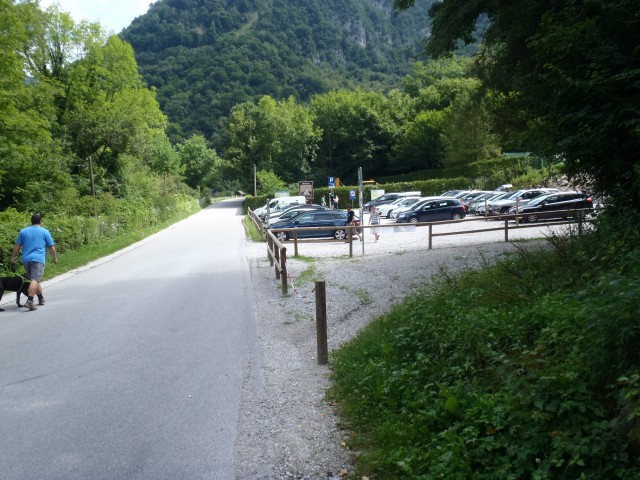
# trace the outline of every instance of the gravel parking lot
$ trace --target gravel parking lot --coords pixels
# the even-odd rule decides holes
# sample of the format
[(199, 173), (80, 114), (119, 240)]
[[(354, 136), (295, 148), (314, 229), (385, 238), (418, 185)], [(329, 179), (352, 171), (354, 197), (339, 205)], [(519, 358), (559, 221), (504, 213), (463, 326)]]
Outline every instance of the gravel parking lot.
[[(326, 281), (329, 351), (334, 350), (354, 336), (373, 319), (387, 312), (415, 288), (426, 284), (443, 269), (451, 271), (477, 268), (513, 251), (514, 245), (504, 242), (504, 232), (496, 231), (434, 238), (433, 249), (428, 251), (428, 227), (419, 227), (409, 232), (387, 227), (376, 244), (372, 235), (365, 231), (364, 249), (356, 237), (353, 259), (348, 256), (348, 244), (343, 242), (299, 243), (299, 254), (305, 258), (293, 258), (293, 243), (287, 241), (288, 267), (292, 287), (288, 296), (280, 295), (280, 283), (266, 260), (266, 244), (248, 242), (246, 250), (251, 272), (261, 363), (247, 378), (237, 443), (237, 479), (340, 479), (352, 468), (353, 454), (344, 446), (347, 433), (339, 427), (339, 418), (324, 394), (329, 384), (330, 368), (317, 365), (316, 353), (314, 280)], [(544, 237), (564, 232), (567, 226), (542, 226), (510, 231), (510, 240), (527, 240), (528, 249), (545, 246)], [(464, 229), (471, 230), (504, 225), (503, 221), (488, 220), (434, 226), (434, 233)]]

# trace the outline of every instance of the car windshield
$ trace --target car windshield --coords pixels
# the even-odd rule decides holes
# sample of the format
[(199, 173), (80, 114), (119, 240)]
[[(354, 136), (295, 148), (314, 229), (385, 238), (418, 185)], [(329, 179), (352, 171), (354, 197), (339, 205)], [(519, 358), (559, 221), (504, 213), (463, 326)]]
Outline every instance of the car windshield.
[(529, 202), (529, 205), (532, 206), (538, 205), (546, 201), (559, 201), (572, 199), (570, 195), (561, 195), (557, 194), (552, 194), (542, 195), (535, 198)]
[(498, 200), (507, 198), (513, 193), (509, 192), (503, 192), (503, 193), (495, 195), (489, 198), (489, 200)]
[(521, 197), (525, 192), (524, 190), (520, 190), (510, 194), (510, 196), (501, 198), (502, 201), (502, 199), (507, 200), (515, 200)]

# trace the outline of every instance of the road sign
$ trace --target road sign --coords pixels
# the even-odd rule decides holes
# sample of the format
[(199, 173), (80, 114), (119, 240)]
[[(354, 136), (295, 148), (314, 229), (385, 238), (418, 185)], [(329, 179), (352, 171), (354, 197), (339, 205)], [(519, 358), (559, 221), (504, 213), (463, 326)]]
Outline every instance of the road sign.
[(356, 190), (349, 190), (349, 196), (350, 200), (355, 200), (356, 198)]
[(335, 177), (328, 177), (328, 187), (330, 188), (334, 188), (335, 186)]

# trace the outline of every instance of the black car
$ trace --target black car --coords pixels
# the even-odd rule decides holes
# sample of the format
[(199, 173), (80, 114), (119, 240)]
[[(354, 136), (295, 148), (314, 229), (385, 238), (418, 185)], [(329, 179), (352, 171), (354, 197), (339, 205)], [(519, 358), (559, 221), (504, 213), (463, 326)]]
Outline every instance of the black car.
[[(331, 210), (318, 210), (314, 211), (303, 212), (299, 215), (293, 218), (271, 224), (270, 228), (274, 230), (279, 229), (301, 228), (297, 233), (297, 238), (322, 237), (333, 237), (340, 240), (347, 238), (347, 230), (330, 228), (309, 230), (303, 229), (306, 227), (346, 227), (347, 223), (347, 212)], [(286, 231), (277, 231), (275, 234), (276, 238), (281, 241), (287, 240), (293, 237), (293, 233)], [(355, 224), (360, 225), (357, 219)]]
[(557, 192), (539, 196), (532, 200), (527, 204), (520, 207), (518, 213), (513, 206), (508, 213), (512, 214), (521, 213), (523, 222), (535, 222), (542, 218), (565, 218), (576, 215), (566, 210), (585, 209), (593, 209), (593, 202), (592, 198), (584, 194), (573, 192)]
[(462, 219), (467, 215), (463, 203), (458, 199), (448, 197), (430, 200), (423, 203), (417, 208), (400, 213), (396, 218), (396, 223), (410, 223), (427, 222)]

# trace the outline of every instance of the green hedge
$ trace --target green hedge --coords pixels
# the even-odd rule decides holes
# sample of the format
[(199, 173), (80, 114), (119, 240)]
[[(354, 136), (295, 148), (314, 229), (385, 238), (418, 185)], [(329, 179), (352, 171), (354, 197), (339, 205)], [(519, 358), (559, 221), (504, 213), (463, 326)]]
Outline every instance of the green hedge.
[[(463, 177), (458, 178), (438, 179), (408, 182), (402, 182), (373, 185), (367, 185), (363, 187), (363, 203), (371, 200), (371, 190), (383, 190), (387, 193), (413, 191), (420, 191), (422, 196), (427, 196), (438, 195), (448, 190), (470, 187), (470, 179)], [(329, 194), (332, 190), (339, 196), (339, 208), (344, 208), (351, 203), (349, 196), (349, 190), (356, 190), (356, 197), (358, 193), (358, 186), (343, 186), (331, 189), (327, 187), (315, 188), (314, 192), (315, 196), (314, 203), (319, 203), (323, 195), (328, 202)], [(357, 200), (352, 203), (357, 206)]]

